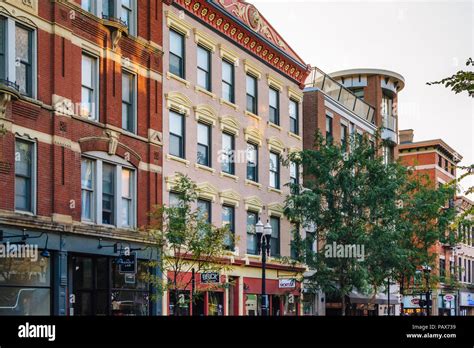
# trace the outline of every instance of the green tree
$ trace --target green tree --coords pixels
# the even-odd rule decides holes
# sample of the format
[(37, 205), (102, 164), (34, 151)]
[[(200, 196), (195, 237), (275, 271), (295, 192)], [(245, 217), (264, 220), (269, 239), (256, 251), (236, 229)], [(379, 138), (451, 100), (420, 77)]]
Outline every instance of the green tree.
[[(449, 77), (443, 78), (442, 80), (431, 82), (427, 82), (428, 85), (435, 85), (439, 84), (443, 85), (447, 88), (450, 88), (453, 92), (457, 94), (463, 92), (467, 92), (470, 97), (474, 97), (474, 71), (468, 71), (460, 70), (455, 74)], [(466, 66), (474, 66), (474, 62), (472, 58), (469, 58), (466, 63)]]
[[(351, 138), (350, 143), (351, 151), (331, 142), (326, 142), (322, 136), (317, 134), (314, 148), (291, 154), (288, 159), (302, 165), (305, 177), (304, 187), (292, 187), (293, 195), (287, 197), (285, 204), (285, 214), (292, 221), (305, 228), (316, 229), (316, 237), (320, 248), (316, 253), (304, 246), (308, 243), (296, 233), (293, 239), (301, 261), (306, 263), (315, 273), (307, 280), (315, 287), (319, 288), (330, 296), (340, 298), (342, 303), (342, 316), (347, 313), (346, 303), (350, 292), (356, 290), (369, 294), (375, 294), (386, 285), (389, 278), (398, 279), (403, 270), (410, 269), (417, 270), (428, 259), (427, 254), (445, 229), (444, 218), (438, 221), (441, 203), (447, 201), (447, 196), (444, 191), (427, 186), (418, 189), (424, 194), (412, 195), (416, 188), (408, 169), (397, 163), (385, 164), (382, 158), (377, 155), (378, 149), (365, 139)], [(363, 260), (352, 257), (336, 257), (328, 252), (333, 245), (357, 245), (364, 246), (364, 255)], [(435, 221), (436, 228), (425, 228), (423, 221)], [(409, 210), (414, 205), (426, 210), (417, 214)], [(420, 239), (422, 245), (414, 249), (413, 242)], [(376, 142), (382, 146), (383, 142), (377, 137)], [(417, 228), (416, 223), (420, 224), (424, 228)]]
[(229, 245), (233, 244), (233, 236), (228, 226), (216, 227), (209, 223), (207, 217), (197, 207), (198, 191), (195, 183), (183, 174), (178, 174), (174, 189), (179, 198), (178, 202), (169, 206), (158, 206), (150, 213), (153, 222), (147, 229), (154, 246), (157, 250), (159, 257), (159, 262), (151, 262), (151, 266), (157, 267), (162, 271), (162, 275), (154, 275), (150, 273), (146, 275), (147, 280), (156, 288), (159, 295), (163, 295), (164, 291), (169, 291), (174, 301), (175, 306), (174, 315), (180, 315), (182, 306), (189, 305), (181, 301), (184, 289), (194, 288), (193, 298), (199, 297), (198, 289), (194, 285), (196, 281), (192, 276), (205, 272), (216, 272), (220, 274), (230, 268), (226, 255), (229, 253)]

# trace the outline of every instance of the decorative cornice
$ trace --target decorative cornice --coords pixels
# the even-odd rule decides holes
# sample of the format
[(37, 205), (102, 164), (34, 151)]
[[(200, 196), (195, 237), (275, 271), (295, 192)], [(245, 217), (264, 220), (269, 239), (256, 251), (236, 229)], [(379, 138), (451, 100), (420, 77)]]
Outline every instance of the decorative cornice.
[[(184, 9), (189, 13), (198, 18), (222, 34), (237, 45), (253, 54), (288, 78), (292, 80), (302, 88), (305, 80), (310, 72), (310, 67), (303, 62), (286, 44), (281, 38), (259, 13), (253, 5), (244, 2), (231, 0), (220, 0), (215, 2), (202, 0), (174, 0), (175, 4)], [(231, 7), (242, 8), (236, 12)]]

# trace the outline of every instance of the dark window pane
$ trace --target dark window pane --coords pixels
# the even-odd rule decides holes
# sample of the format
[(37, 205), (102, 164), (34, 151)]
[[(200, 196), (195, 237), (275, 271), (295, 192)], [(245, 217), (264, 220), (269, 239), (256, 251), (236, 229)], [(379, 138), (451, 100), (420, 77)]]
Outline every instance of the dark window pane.
[(258, 218), (258, 214), (254, 212), (247, 212), (247, 253), (252, 254), (258, 254), (257, 247), (257, 236), (255, 232), (255, 228)]
[(257, 182), (258, 180), (258, 154), (257, 145), (248, 143), (247, 146), (247, 179)]
[(115, 188), (115, 166), (110, 165), (104, 163), (102, 171), (103, 176), (102, 179), (102, 222), (105, 224), (113, 224), (115, 220), (114, 217), (114, 204), (115, 194), (114, 196)]
[(280, 222), (279, 218), (273, 217), (270, 218), (270, 223), (272, 227), (271, 242), (271, 255), (274, 256), (279, 256), (280, 254)]

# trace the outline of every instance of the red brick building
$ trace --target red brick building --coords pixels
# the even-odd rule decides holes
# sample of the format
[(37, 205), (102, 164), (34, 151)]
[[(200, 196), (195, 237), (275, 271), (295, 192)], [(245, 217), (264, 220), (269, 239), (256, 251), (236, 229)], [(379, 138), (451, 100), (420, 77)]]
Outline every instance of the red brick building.
[[(398, 133), (398, 111), (397, 104), (398, 94), (404, 87), (404, 78), (396, 72), (378, 69), (351, 69), (328, 74), (315, 67), (306, 81), (303, 104), (303, 149), (314, 148), (315, 135), (318, 130), (324, 137), (331, 137), (337, 143), (345, 142), (349, 144), (350, 137), (366, 136), (375, 146), (375, 135), (378, 130), (382, 138), (387, 141), (381, 154), (386, 162), (394, 161), (397, 157)], [(369, 297), (354, 292), (350, 295), (353, 315), (380, 315), (383, 311), (387, 312), (387, 296), (377, 294), (377, 305), (373, 304)], [(341, 303), (336, 299), (324, 298), (324, 293), (315, 294), (313, 312), (319, 315), (331, 315), (340, 313)], [(397, 312), (394, 303), (398, 303), (395, 296), (391, 301), (392, 313)], [(394, 294), (399, 290), (394, 287), (390, 292)], [(305, 298), (310, 298), (309, 293)]]
[[(437, 289), (433, 289), (431, 313), (435, 315), (461, 315), (460, 307), (464, 307), (463, 311), (464, 315), (471, 313), (474, 306), (474, 301), (467, 301), (468, 295), (474, 297), (469, 289), (474, 281), (474, 253), (472, 232), (470, 226), (466, 230), (462, 229), (463, 237), (461, 243), (453, 247), (438, 241), (432, 251), (436, 256), (436, 268), (430, 272), (439, 278), (439, 284)], [(400, 130), (399, 158), (403, 164), (414, 169), (417, 175), (426, 175), (429, 179), (429, 184), (435, 186), (446, 184), (452, 182), (456, 179), (456, 167), (463, 157), (441, 139), (414, 141), (414, 130)], [(412, 302), (413, 296), (404, 296), (404, 311), (408, 314), (413, 314), (422, 311), (418, 304)], [(455, 200), (455, 205), (460, 212), (472, 203), (466, 197), (460, 197)], [(459, 282), (461, 286), (459, 290), (450, 286), (450, 280)]]
[[(0, 314), (80, 315), (85, 314), (134, 314), (145, 315), (156, 313), (159, 306), (150, 305), (148, 289), (133, 273), (124, 276), (116, 262), (120, 253), (129, 248), (137, 252), (137, 259), (149, 259), (150, 251), (145, 242), (146, 237), (137, 228), (148, 224), (147, 212), (162, 201), (162, 138), (162, 2), (141, 0), (97, 2), (85, 0), (56, 1), (34, 0), (26, 2), (7, 0), (0, 4), (0, 234), (2, 243), (22, 243), (39, 246), (43, 255), (35, 260), (1, 258), (0, 263)], [(137, 262), (139, 272), (144, 266), (142, 260)]]

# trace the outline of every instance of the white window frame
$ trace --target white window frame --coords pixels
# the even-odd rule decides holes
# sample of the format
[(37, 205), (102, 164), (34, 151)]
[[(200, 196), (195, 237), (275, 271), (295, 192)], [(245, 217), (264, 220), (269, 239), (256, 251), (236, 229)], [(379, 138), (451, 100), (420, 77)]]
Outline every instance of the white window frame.
[[(26, 214), (36, 215), (37, 213), (37, 154), (37, 142), (25, 137), (16, 136), (15, 139), (15, 150), (16, 148), (16, 141), (18, 140), (31, 143), (32, 147), (32, 158), (33, 158), (31, 170), (31, 211), (27, 211), (18, 209), (16, 209), (15, 194), (14, 195), (14, 204), (15, 212)], [(14, 166), (14, 177), (16, 181), (16, 169)], [(15, 151), (15, 159), (16, 157), (16, 149)]]
[[(138, 103), (137, 96), (137, 87), (138, 89), (137, 80), (137, 74), (130, 70), (126, 69), (122, 69), (122, 77), (124, 73), (128, 74), (132, 77), (133, 81), (132, 86), (133, 86), (132, 95), (132, 112), (133, 122), (134, 126), (132, 131), (127, 130), (125, 129), (123, 123), (123, 119), (122, 122), (122, 129), (123, 129), (134, 134), (138, 133), (137, 132), (137, 124), (138, 120), (137, 114), (138, 116), (137, 107)], [(122, 104), (123, 102), (123, 94), (122, 96)], [(123, 85), (122, 87), (122, 94), (123, 92)]]
[[(82, 158), (89, 159), (94, 161), (94, 176), (95, 184), (93, 198), (93, 220), (82, 219), (82, 210), (81, 213), (81, 221), (87, 223), (91, 223), (99, 225), (129, 229), (135, 229), (137, 225), (137, 170), (126, 161), (123, 159), (115, 155), (112, 156), (102, 152), (96, 151), (87, 152), (82, 155)], [(102, 223), (102, 170), (104, 162), (115, 167), (114, 200), (114, 224), (112, 225)], [(122, 178), (121, 176), (123, 168), (131, 171), (132, 178), (131, 182), (132, 188), (131, 186), (132, 207), (131, 212), (132, 216), (130, 218), (131, 222), (131, 226), (122, 225)]]
[[(94, 100), (95, 104), (93, 108), (94, 114), (92, 118), (91, 115), (87, 115), (87, 118), (90, 120), (99, 122), (100, 118), (99, 112), (100, 108), (99, 109), (100, 95), (100, 70), (99, 66), (100, 62), (99, 57), (95, 54), (89, 51), (83, 50), (81, 57), (81, 106), (83, 102), (82, 99), (82, 90), (83, 86), (82, 79), (82, 60), (85, 55), (95, 60), (95, 63), (93, 69), (93, 74), (94, 96)], [(79, 116), (83, 116), (82, 114)], [(81, 109), (82, 111), (82, 106)]]
[(5, 79), (16, 84), (16, 28), (17, 24), (22, 26), (31, 31), (31, 72), (32, 76), (31, 87), (31, 96), (25, 94), (21, 94), (26, 98), (37, 99), (37, 28), (34, 27), (26, 23), (11, 17), (6, 16), (2, 13), (0, 17), (6, 21), (5, 30), (5, 36), (6, 40), (5, 45)]

